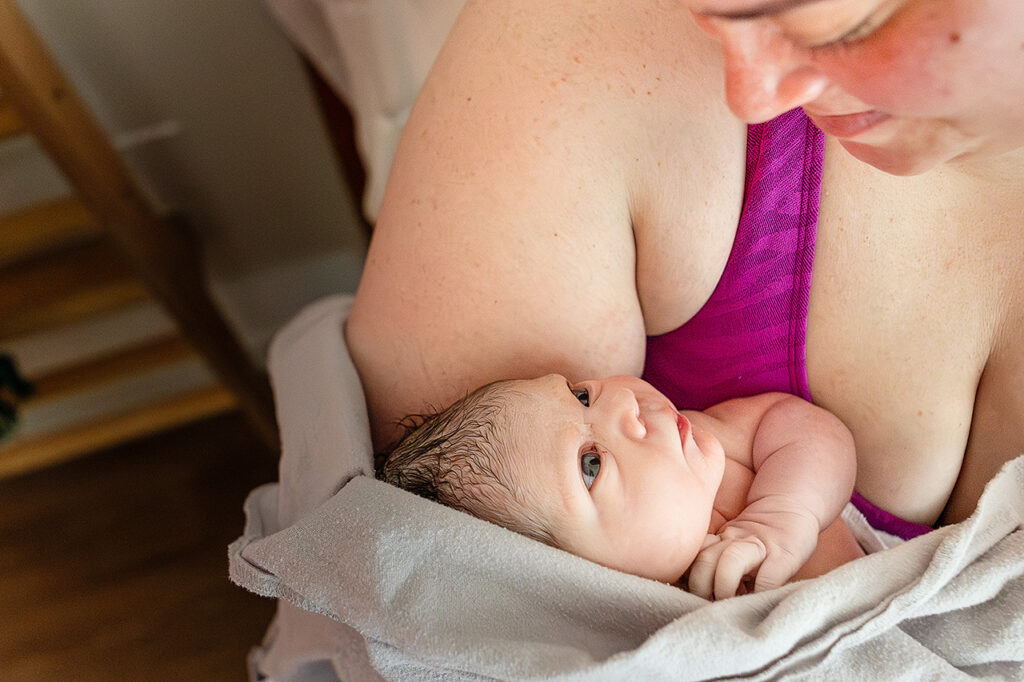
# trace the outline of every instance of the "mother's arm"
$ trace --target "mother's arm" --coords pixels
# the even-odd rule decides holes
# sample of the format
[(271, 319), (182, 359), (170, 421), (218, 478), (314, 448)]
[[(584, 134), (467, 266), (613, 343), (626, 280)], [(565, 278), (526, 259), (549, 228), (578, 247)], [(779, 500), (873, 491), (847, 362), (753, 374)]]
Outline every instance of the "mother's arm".
[[(398, 149), (346, 336), (367, 394), (377, 446), (392, 438), (396, 418), (445, 404), (487, 381), (510, 377), (530, 377), (556, 371), (573, 378), (640, 373), (644, 361), (645, 327), (637, 285), (634, 227), (642, 212), (645, 165), (661, 142), (647, 117), (657, 110), (636, 91), (660, 80), (650, 51), (659, 47), (648, 30), (669, 18), (689, 27), (685, 11), (667, 11), (640, 3), (502, 2), (468, 3), (421, 92)], [(696, 117), (703, 105), (693, 96), (690, 115)], [(673, 115), (685, 119), (686, 106)]]

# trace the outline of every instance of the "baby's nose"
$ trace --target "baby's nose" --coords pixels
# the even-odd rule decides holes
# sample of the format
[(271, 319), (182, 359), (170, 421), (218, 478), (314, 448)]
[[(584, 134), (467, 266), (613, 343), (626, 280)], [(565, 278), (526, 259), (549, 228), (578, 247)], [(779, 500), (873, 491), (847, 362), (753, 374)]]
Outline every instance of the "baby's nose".
[(624, 387), (618, 387), (611, 397), (610, 402), (614, 410), (615, 417), (623, 433), (629, 438), (638, 440), (646, 437), (647, 431), (639, 403), (633, 391)]

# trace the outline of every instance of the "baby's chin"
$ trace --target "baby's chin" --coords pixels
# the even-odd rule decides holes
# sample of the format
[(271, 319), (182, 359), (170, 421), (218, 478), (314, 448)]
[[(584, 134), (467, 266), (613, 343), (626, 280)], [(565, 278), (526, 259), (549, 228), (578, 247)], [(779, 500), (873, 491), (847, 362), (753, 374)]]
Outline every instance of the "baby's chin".
[[(567, 551), (588, 560), (614, 570), (667, 584), (685, 584), (685, 575), (697, 553), (687, 559), (684, 557), (682, 561), (659, 561), (656, 566), (653, 562), (647, 565), (639, 564), (634, 561), (603, 561), (595, 557), (563, 547)], [(663, 554), (661, 558), (666, 558)]]
[(687, 574), (701, 548), (698, 547), (685, 555), (671, 565), (655, 566), (647, 567), (648, 570), (629, 571), (636, 575), (672, 585), (685, 586)]
[[(721, 485), (724, 476), (726, 455), (723, 446), (716, 436), (704, 430), (697, 441), (706, 469), (706, 485), (714, 488), (716, 492)], [(696, 431), (693, 437), (698, 438)]]

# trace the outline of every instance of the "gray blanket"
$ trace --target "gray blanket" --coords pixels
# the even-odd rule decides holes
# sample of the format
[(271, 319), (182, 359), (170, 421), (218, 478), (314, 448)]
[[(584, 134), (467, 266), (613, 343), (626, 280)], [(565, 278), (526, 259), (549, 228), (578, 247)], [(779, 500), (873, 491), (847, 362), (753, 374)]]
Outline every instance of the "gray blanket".
[(279, 680), (386, 679), (647, 680), (749, 679), (1024, 679), (1024, 456), (1010, 463), (989, 485), (976, 513), (968, 520), (852, 562), (816, 580), (793, 583), (773, 591), (710, 603), (673, 587), (610, 570), (373, 480), (368, 429), (362, 391), (342, 340), (341, 329), (350, 301), (337, 297), (312, 305), (278, 335), (272, 348), (270, 368), (277, 399), (283, 446), (280, 483), (258, 488), (246, 502), (246, 531), (229, 549), (232, 579), (254, 592), (281, 599), (277, 621), (250, 660), (252, 673)]

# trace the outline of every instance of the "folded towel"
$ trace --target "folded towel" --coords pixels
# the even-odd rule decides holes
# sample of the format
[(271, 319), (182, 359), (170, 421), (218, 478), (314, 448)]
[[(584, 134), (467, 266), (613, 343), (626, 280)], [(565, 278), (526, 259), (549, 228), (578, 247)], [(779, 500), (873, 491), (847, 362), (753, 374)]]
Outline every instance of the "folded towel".
[(1024, 667), (1024, 456), (1009, 464), (988, 486), (973, 517), (851, 562), (818, 579), (793, 583), (771, 591), (710, 603), (671, 586), (616, 572), (374, 480), (363, 398), (339, 333), (349, 301), (331, 298), (306, 311), (278, 337), (270, 357), (284, 444), (280, 484), (257, 488), (246, 502), (246, 533), (229, 548), (232, 579), (255, 592), (285, 600), (267, 641), (252, 657), (253, 669), (278, 680), (367, 679), (372, 664), (387, 679), (675, 680), (700, 679), (945, 679), (970, 676), (1022, 677)]

